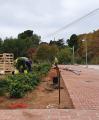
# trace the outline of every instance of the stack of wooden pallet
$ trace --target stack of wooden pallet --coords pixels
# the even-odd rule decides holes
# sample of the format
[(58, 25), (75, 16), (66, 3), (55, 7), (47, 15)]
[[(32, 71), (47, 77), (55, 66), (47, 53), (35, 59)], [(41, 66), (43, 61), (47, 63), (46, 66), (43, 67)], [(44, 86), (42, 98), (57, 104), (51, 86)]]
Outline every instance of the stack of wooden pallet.
[(1, 74), (12, 73), (12, 72), (14, 69), (13, 63), (14, 61), (14, 55), (11, 53), (2, 53), (4, 54), (0, 54), (0, 72)]

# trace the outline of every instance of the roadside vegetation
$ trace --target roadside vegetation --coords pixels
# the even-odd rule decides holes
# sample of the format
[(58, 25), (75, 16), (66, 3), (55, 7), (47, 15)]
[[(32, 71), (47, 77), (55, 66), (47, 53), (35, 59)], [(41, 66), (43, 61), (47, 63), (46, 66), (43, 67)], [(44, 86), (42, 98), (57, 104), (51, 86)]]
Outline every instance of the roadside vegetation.
[(35, 88), (40, 82), (43, 76), (44, 78), (45, 74), (46, 76), (49, 70), (50, 70), (51, 66), (49, 63), (43, 63), (39, 64), (35, 64), (35, 66), (33, 66), (33, 72), (31, 73), (23, 74), (11, 75), (7, 76), (1, 80), (0, 81), (0, 96), (6, 96), (12, 98), (20, 98), (24, 97), (26, 93), (35, 89)]
[(74, 34), (68, 39), (66, 40), (67, 39), (50, 40), (50, 42), (49, 43), (41, 41), (41, 37), (33, 32), (34, 31), (28, 30), (22, 33), (18, 34), (18, 37), (16, 38), (9, 38), (3, 39), (5, 40), (0, 39), (0, 53), (8, 52), (9, 53), (13, 53), (15, 58), (23, 56), (27, 57), (33, 60), (34, 63), (39, 63), (42, 61), (46, 61), (52, 63), (55, 57), (56, 57), (59, 59), (59, 63), (62, 64), (72, 64), (73, 59), (72, 61), (73, 56), (72, 55), (73, 51), (73, 47), (74, 45), (75, 57), (75, 63), (80, 64), (85, 64), (86, 50), (85, 52), (86, 43), (81, 40), (86, 39), (88, 47), (88, 64), (99, 64), (99, 30), (95, 31), (94, 31), (91, 33), (78, 35)]

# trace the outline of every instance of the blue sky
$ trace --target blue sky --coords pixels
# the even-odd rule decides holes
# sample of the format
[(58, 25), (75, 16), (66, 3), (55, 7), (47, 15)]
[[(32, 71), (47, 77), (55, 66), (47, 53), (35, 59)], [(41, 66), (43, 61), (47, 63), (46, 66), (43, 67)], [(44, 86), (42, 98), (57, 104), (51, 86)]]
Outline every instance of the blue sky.
[(59, 29), (69, 23), (73, 21), (91, 11), (99, 7), (99, 0), (0, 0), (0, 37), (4, 39), (7, 35), (7, 37), (13, 36), (11, 37), (17, 37), (18, 33), (22, 32), (28, 29), (32, 30), (36, 33), (42, 36), (42, 40), (45, 41), (49, 41), (50, 39), (54, 39), (54, 37), (57, 39), (62, 37), (66, 39), (70, 37), (70, 35), (74, 33), (79, 34), (87, 32), (91, 32), (99, 28), (99, 11), (96, 12), (96, 13), (82, 21), (78, 23), (63, 31), (62, 32), (48, 38), (45, 38), (45, 36)]

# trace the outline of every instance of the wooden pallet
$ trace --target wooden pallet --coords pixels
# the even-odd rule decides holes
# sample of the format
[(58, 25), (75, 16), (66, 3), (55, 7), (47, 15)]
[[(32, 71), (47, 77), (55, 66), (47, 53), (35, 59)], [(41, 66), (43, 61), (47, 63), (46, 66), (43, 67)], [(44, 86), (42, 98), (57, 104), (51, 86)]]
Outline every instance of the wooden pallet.
[(2, 53), (4, 54), (0, 54), (0, 68), (1, 74), (3, 70), (4, 74), (8, 73), (12, 73), (13, 69), (14, 71), (14, 65), (13, 67), (14, 61), (14, 55), (11, 53)]

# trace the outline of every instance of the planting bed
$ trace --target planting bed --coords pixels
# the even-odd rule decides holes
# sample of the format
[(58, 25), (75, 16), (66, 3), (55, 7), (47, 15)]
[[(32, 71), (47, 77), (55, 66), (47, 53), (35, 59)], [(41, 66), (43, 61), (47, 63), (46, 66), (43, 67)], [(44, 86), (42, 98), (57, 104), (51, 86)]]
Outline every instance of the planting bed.
[(58, 108), (69, 109), (73, 108), (73, 105), (68, 93), (67, 89), (66, 88), (64, 85), (62, 78), (61, 81), (61, 103), (59, 108), (58, 103), (58, 90), (57, 88), (53, 88), (52, 83), (52, 78), (56, 76), (56, 71), (53, 69), (51, 69), (47, 76), (48, 77), (43, 78), (41, 82), (36, 88), (36, 89), (31, 92), (27, 93), (28, 94), (24, 97), (19, 99), (15, 99), (3, 97), (0, 97), (0, 109), (9, 109), (24, 108), (39, 109), (54, 108)]

